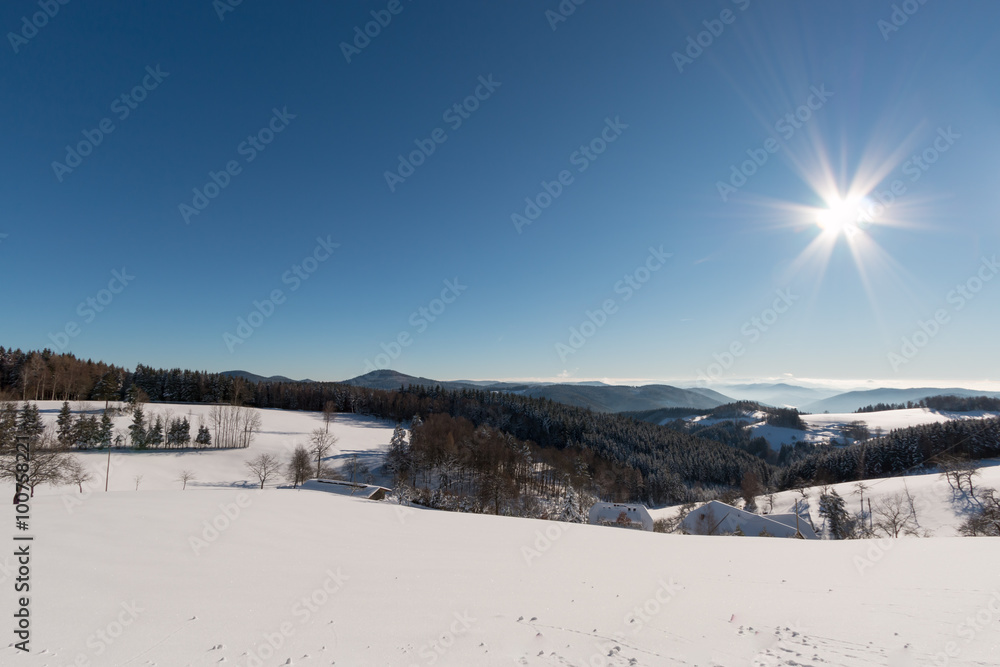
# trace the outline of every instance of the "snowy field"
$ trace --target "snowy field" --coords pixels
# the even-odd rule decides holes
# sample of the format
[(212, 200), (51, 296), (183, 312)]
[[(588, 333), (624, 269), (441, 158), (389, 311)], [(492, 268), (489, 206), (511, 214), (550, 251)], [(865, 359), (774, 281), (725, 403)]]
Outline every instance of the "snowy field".
[[(309, 436), (314, 429), (325, 428), (322, 413), (314, 412), (259, 409), (263, 425), (250, 448), (243, 449), (188, 451), (153, 450), (139, 452), (113, 450), (109, 490), (135, 490), (135, 476), (142, 475), (139, 491), (181, 489), (177, 476), (183, 470), (192, 470), (197, 477), (187, 488), (260, 486), (243, 463), (261, 453), (273, 454), (284, 464), (297, 445), (309, 446)], [(395, 424), (366, 416), (338, 413), (329, 431), (339, 439), (330, 455), (323, 461), (338, 468), (355, 456), (372, 470), (381, 465), (382, 454), (387, 447)], [(189, 418), (193, 438), (201, 421), (211, 429), (210, 412), (213, 406), (197, 404), (155, 404), (145, 404), (143, 409), (147, 422), (158, 415), (164, 418)], [(94, 487), (103, 492), (108, 455), (106, 451), (77, 452), (95, 478)], [(62, 403), (58, 401), (38, 401), (45, 425), (53, 429)], [(84, 411), (100, 416), (104, 403), (84, 403), (70, 402), (74, 414)], [(128, 414), (114, 418), (115, 431), (125, 435), (133, 417)], [(66, 493), (72, 489), (45, 486), (36, 488), (36, 494)], [(282, 476), (266, 483), (269, 487), (287, 483)]]
[[(769, 425), (764, 422), (765, 413), (758, 412), (748, 417), (747, 421), (755, 421), (750, 426), (754, 436), (764, 437), (773, 449), (780, 449), (781, 445), (799, 442), (823, 443), (836, 439), (843, 443), (852, 441), (844, 435), (843, 428), (852, 422), (859, 421), (866, 423), (873, 436), (878, 428), (885, 434), (897, 429), (927, 424), (966, 419), (979, 419), (999, 416), (1000, 413), (980, 411), (964, 412), (953, 412), (937, 411), (924, 408), (916, 408), (865, 413), (815, 414), (801, 415), (807, 426), (805, 431), (791, 428)], [(700, 423), (709, 424), (727, 420), (725, 419), (695, 419)]]
[(994, 665), (1000, 652), (1000, 577), (997, 573), (998, 539), (944, 539), (840, 542), (677, 536), (529, 520), (420, 510), (302, 490), (200, 490), (95, 494), (70, 512), (52, 495), (34, 499), (31, 655), (20, 655), (13, 647), (0, 648), (0, 664), (60, 667), (69, 665), (206, 666), (617, 665)]
[[(1000, 539), (950, 537), (962, 513), (937, 476), (908, 477), (905, 484), (918, 500), (918, 519), (933, 538), (839, 542), (665, 535), (591, 526), (418, 509), (312, 491), (253, 487), (242, 462), (264, 450), (283, 457), (323, 422), (321, 414), (262, 410), (263, 431), (247, 450), (121, 454), (112, 458), (111, 493), (103, 493), (103, 453), (84, 454), (102, 474), (98, 492), (81, 494), (74, 488), (40, 487), (32, 504), (32, 651), (26, 656), (3, 641), (0, 665), (67, 666), (197, 667), (493, 665), (586, 666), (615, 665), (828, 666), (995, 665), (1000, 654)], [(389, 440), (392, 423), (340, 414), (332, 427), (340, 440), (333, 457), (368, 456), (374, 463)], [(7, 548), (0, 564), (5, 609), (13, 606), (14, 556)], [(207, 406), (150, 405), (146, 411), (191, 415), (193, 430)], [(902, 479), (868, 481), (873, 500), (902, 488)], [(992, 465), (977, 479), (978, 486), (1000, 486), (1000, 465)], [(775, 495), (774, 512), (790, 511), (800, 493)], [(819, 527), (816, 489), (812, 489), (802, 507)], [(837, 486), (852, 512), (858, 503), (852, 483)], [(177, 472), (194, 469), (199, 478), (181, 492)], [(47, 420), (54, 420), (59, 403), (43, 403)], [(139, 493), (134, 491), (134, 475), (144, 475)], [(676, 510), (653, 510), (660, 517)]]

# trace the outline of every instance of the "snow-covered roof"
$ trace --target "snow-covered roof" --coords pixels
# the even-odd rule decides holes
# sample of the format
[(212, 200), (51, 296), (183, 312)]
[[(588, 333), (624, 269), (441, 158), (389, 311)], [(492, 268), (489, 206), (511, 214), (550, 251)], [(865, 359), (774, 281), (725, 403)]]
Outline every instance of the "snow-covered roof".
[(347, 481), (322, 479), (311, 479), (301, 484), (300, 489), (315, 490), (369, 499), (382, 493), (389, 492), (390, 489), (380, 486), (348, 482)]
[(803, 516), (798, 517), (793, 513), (785, 514), (768, 514), (763, 516), (768, 519), (778, 522), (793, 529), (798, 528), (807, 539), (816, 539), (817, 537), (807, 519)]
[(632, 527), (640, 527), (644, 530), (654, 531), (654, 522), (648, 511), (643, 505), (635, 504), (609, 503), (600, 502), (593, 505), (589, 512), (588, 523), (596, 525), (618, 524), (623, 513)]
[[(713, 535), (734, 534), (739, 528), (745, 536), (759, 536), (763, 530), (773, 537), (796, 537), (796, 519), (794, 514), (776, 515), (758, 515), (738, 509), (719, 501), (711, 501), (690, 512), (681, 523), (682, 529), (689, 534), (702, 535)], [(819, 539), (806, 520), (802, 517), (798, 522), (798, 530), (805, 539)]]

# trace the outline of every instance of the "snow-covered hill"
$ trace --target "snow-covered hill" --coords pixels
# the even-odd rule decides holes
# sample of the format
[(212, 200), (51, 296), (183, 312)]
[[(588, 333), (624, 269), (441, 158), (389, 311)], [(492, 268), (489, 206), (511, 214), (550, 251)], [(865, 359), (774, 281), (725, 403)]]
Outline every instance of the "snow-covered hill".
[[(112, 458), (111, 492), (80, 493), (74, 488), (41, 487), (32, 503), (31, 654), (23, 655), (10, 645), (0, 650), (0, 663), (54, 667), (98, 665), (269, 667), (279, 665), (560, 665), (991, 665), (1000, 648), (1000, 576), (994, 571), (1000, 540), (948, 537), (962, 514), (935, 476), (905, 478), (917, 501), (920, 528), (936, 535), (928, 539), (837, 542), (665, 535), (591, 526), (418, 509), (303, 490), (252, 488), (242, 462), (262, 450), (283, 456), (322, 423), (320, 414), (263, 410), (264, 430), (249, 450), (119, 454)], [(391, 423), (340, 414), (332, 428), (340, 439), (335, 457), (377, 456), (391, 435)], [(819, 527), (816, 490), (775, 494), (773, 512), (791, 511), (797, 498)], [(865, 495), (876, 500), (902, 489), (902, 480), (871, 481)], [(11, 550), (0, 559), (0, 586), (12, 586), (17, 564)], [(151, 405), (146, 413), (171, 410), (197, 421), (208, 407)], [(175, 478), (180, 469), (195, 469), (199, 478), (183, 492)], [(1000, 486), (1000, 464), (985, 470), (976, 484)], [(107, 458), (98, 452), (80, 454), (100, 470)], [(853, 510), (853, 484), (837, 486)], [(59, 404), (42, 404), (49, 421)], [(144, 475), (139, 493), (133, 490), (135, 474)], [(660, 517), (677, 509), (653, 510)]]
[[(180, 667), (234, 666), (591, 665), (993, 665), (1000, 649), (1000, 580), (995, 567), (1000, 540), (945, 538), (878, 543), (676, 536), (530, 520), (418, 510), (304, 490), (197, 490), (96, 494), (69, 512), (56, 496), (36, 497), (33, 506), (31, 653), (23, 656), (12, 647), (0, 648), (0, 665), (114, 665)], [(5, 588), (15, 575), (8, 557)]]

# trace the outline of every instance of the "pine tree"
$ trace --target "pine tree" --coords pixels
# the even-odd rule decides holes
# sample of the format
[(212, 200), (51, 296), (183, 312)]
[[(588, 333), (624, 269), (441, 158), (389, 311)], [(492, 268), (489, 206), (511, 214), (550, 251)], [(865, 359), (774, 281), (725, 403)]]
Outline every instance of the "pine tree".
[(113, 423), (106, 410), (102, 415), (100, 425), (98, 432), (98, 443), (100, 447), (110, 448), (113, 436)]
[(200, 425), (195, 441), (200, 447), (207, 447), (211, 445), (211, 434), (208, 428), (204, 425)]
[(391, 473), (396, 481), (407, 478), (412, 466), (412, 462), (409, 447), (407, 443), (405, 433), (400, 424), (397, 424), (390, 440), (388, 451), (386, 452), (384, 465), (387, 471)]
[(116, 373), (112, 371), (108, 371), (103, 375), (95, 386), (93, 392), (94, 397), (98, 400), (106, 400), (105, 413), (108, 409), (110, 400), (117, 400), (121, 387), (121, 377)]
[(846, 509), (844, 499), (832, 488), (829, 493), (822, 493), (820, 497), (819, 513), (821, 517), (825, 519), (831, 536), (835, 539), (848, 539), (853, 535), (854, 523)]
[(141, 407), (137, 404), (133, 411), (133, 423), (129, 427), (129, 433), (133, 446), (137, 448), (145, 448), (147, 444), (147, 436), (144, 415)]
[(178, 422), (177, 435), (177, 444), (180, 446), (185, 446), (189, 445), (191, 439), (190, 430), (190, 424), (186, 417)]
[(11, 402), (0, 403), (0, 452), (6, 451), (14, 446), (16, 440), (18, 416), (16, 405)]
[(580, 508), (581, 502), (576, 491), (570, 485), (567, 490), (560, 507), (556, 514), (555, 518), (559, 521), (575, 523), (587, 523), (587, 518), (581, 513)]
[(18, 427), (22, 434), (26, 435), (33, 439), (38, 437), (44, 432), (44, 425), (41, 419), (37, 405), (31, 403), (25, 402), (21, 412)]
[(74, 425), (69, 403), (64, 401), (57, 418), (57, 439), (60, 444), (65, 447), (70, 447), (73, 443), (73, 437)]
[(163, 423), (161, 418), (158, 414), (155, 420), (147, 435), (147, 444), (155, 448), (162, 446), (164, 441), (164, 434)]

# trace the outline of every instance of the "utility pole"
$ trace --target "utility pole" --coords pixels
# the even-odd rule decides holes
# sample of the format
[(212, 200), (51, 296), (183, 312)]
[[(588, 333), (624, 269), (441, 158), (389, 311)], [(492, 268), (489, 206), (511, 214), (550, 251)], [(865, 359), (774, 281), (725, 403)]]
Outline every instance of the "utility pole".
[(106, 483), (105, 492), (109, 491), (108, 490), (109, 478), (110, 468), (111, 448), (111, 444), (109, 441), (108, 446), (108, 454), (106, 472)]
[(799, 524), (799, 517), (798, 500), (796, 500), (795, 503), (796, 528), (796, 537), (802, 539), (803, 537), (800, 531)]

